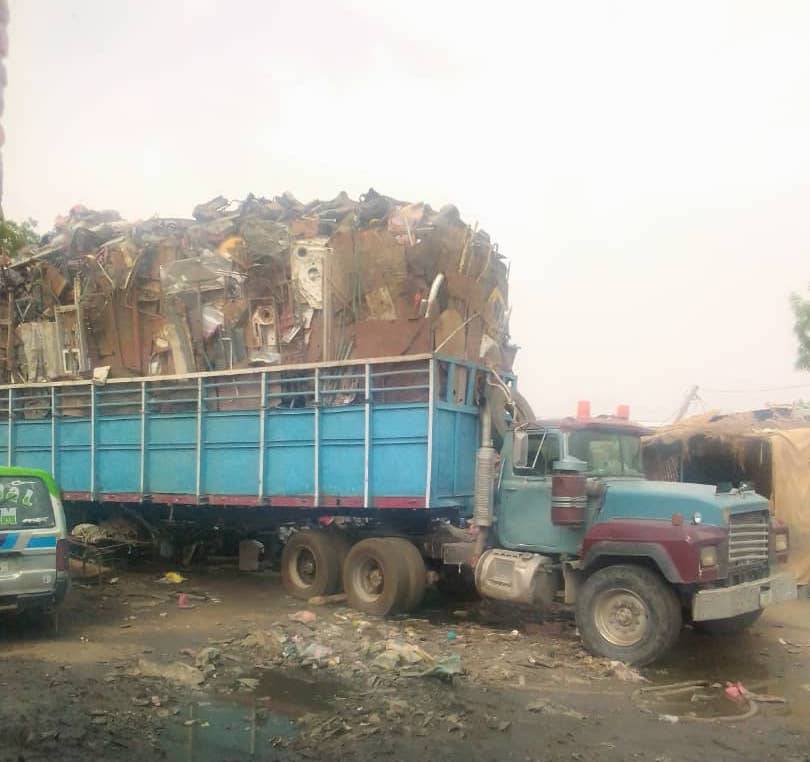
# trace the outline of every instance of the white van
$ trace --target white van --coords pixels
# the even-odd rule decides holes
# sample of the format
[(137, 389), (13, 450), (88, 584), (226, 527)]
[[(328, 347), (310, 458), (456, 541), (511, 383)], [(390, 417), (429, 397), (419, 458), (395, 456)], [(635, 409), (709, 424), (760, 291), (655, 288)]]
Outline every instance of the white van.
[(0, 613), (33, 610), (45, 614), (55, 612), (69, 589), (69, 558), (65, 516), (58, 487), (50, 474), (42, 470), (17, 467), (0, 467)]

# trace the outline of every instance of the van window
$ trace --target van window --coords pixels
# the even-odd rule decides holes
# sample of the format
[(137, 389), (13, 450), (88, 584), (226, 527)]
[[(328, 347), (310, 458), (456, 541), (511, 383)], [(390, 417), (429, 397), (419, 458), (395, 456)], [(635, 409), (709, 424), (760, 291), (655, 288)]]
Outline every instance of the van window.
[(0, 531), (33, 528), (47, 528), (55, 525), (50, 493), (42, 480), (37, 477), (0, 476)]
[(558, 434), (539, 431), (529, 433), (527, 466), (523, 467), (515, 466), (513, 471), (517, 474), (524, 475), (544, 476), (550, 473), (554, 462), (560, 459), (560, 446)]

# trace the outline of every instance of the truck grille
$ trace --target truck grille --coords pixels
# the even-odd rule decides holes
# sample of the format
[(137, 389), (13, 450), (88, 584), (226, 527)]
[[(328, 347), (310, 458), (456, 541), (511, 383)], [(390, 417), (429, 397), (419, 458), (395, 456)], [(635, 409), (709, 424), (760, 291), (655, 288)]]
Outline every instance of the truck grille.
[(767, 564), (769, 555), (769, 516), (767, 511), (760, 511), (751, 513), (731, 515), (729, 526), (729, 567), (733, 569), (746, 566)]

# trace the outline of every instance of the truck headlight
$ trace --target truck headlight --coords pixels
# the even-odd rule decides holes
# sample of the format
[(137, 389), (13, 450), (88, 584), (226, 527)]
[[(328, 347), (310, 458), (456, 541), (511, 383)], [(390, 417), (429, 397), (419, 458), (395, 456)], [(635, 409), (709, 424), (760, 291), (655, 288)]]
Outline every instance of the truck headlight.
[(700, 553), (700, 564), (702, 568), (712, 567), (717, 565), (718, 561), (717, 549), (716, 546), (706, 546), (701, 548)]
[(789, 544), (788, 535), (785, 533), (779, 533), (774, 535), (774, 548), (776, 553), (783, 553), (787, 552), (789, 548)]

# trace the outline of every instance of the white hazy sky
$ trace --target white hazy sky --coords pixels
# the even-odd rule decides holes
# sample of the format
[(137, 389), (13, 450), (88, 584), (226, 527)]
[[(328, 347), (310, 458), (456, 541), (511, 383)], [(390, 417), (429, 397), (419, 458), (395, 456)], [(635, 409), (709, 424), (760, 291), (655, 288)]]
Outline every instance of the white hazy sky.
[[(482, 3), (369, 0), (303, 3), (251, 0), (12, 0), (5, 125), (5, 212), (10, 218), (34, 217), (43, 231), (74, 203), (117, 209), (125, 216), (189, 215), (193, 204), (221, 193), (232, 198), (290, 191), (303, 200), (331, 197), (343, 189), (356, 196), (371, 186), (394, 197), (458, 205), (464, 217), (490, 231), (512, 263), (512, 333), (519, 352), (520, 384), (539, 414), (573, 413), (576, 399), (590, 398), (596, 414), (629, 402), (634, 418), (661, 422), (672, 415), (690, 384), (700, 384), (706, 407), (740, 408), (810, 396), (810, 375), (795, 372), (788, 294), (810, 282), (810, 2), (781, 0)], [(707, 390), (749, 390), (731, 394)]]

